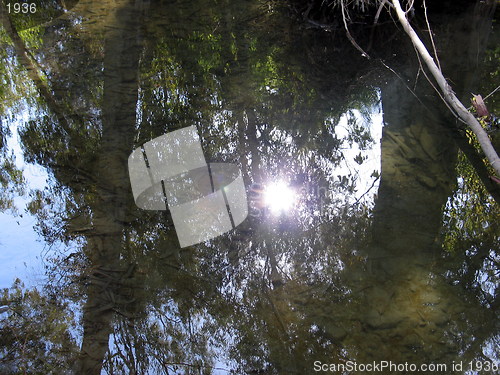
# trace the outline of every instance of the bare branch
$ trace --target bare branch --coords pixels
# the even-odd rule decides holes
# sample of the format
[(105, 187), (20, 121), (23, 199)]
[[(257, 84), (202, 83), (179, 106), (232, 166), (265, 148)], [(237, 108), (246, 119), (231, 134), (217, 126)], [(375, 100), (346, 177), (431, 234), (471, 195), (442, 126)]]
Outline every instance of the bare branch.
[(434, 56), (437, 62), (437, 65), (441, 71), (441, 68), (438, 56), (437, 51), (432, 33), (432, 32), (428, 18), (426, 1), (424, 0), (423, 2), (425, 18), (428, 31), (434, 54)]
[(493, 167), (496, 174), (500, 176), (500, 159), (489, 138), (486, 132), (476, 118), (466, 108), (456, 96), (451, 87), (448, 83), (437, 65), (425, 46), (416, 33), (410, 24), (398, 0), (391, 0), (396, 11), (399, 21), (436, 81), (443, 95), (445, 100), (451, 107), (454, 111), (457, 117), (466, 123), (475, 134), (485, 155)]
[(384, 6), (387, 2), (387, 0), (382, 0), (380, 3), (379, 7), (374, 18), (373, 26), (374, 25), (376, 25), (380, 16), (382, 10)]
[(500, 89), (500, 86), (497, 86), (494, 90), (484, 97), (483, 100), (486, 100), (487, 99), (497, 91)]
[(348, 16), (346, 13), (345, 7), (344, 0), (341, 0), (340, 6), (341, 6), (342, 15), (344, 26), (346, 31), (346, 35), (351, 43), (357, 50), (361, 52), (362, 56), (368, 58), (366, 59), (370, 59), (370, 57), (359, 45), (354, 39), (350, 33), (349, 29), (347, 24)]

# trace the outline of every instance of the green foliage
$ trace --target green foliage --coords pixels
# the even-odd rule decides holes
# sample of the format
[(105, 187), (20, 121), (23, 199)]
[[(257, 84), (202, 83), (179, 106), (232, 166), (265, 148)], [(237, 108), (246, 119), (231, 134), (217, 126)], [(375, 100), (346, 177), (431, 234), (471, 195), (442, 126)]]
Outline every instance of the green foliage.
[(484, 238), (485, 243), (490, 243), (490, 247), (495, 244), (490, 242), (495, 239), (495, 235), (500, 229), (497, 218), (500, 216), (500, 209), (496, 203), (486, 190), (483, 185), (477, 177), (473, 168), (463, 154), (460, 153), (459, 163), (457, 168), (461, 175), (458, 189), (450, 200), (448, 204), (445, 216), (445, 227), (450, 231), (446, 233), (444, 245), (447, 251), (453, 252), (458, 249), (462, 250), (467, 249), (479, 238)]
[(448, 202), (445, 209), (442, 233), (443, 239), (443, 249), (451, 254), (451, 260), (455, 262), (456, 270), (452, 277), (470, 288), (484, 290), (479, 294), (482, 302), (492, 304), (498, 297), (498, 288), (500, 277), (498, 271), (500, 255), (498, 251), (500, 247), (500, 239), (498, 235), (500, 231), (500, 207), (486, 190), (463, 153), (460, 153), (457, 168), (459, 175), (459, 181), (458, 188)]
[[(49, 21), (61, 15), (75, 4), (77, 0), (64, 1), (52, 0), (33, 0), (27, 1), (5, 0), (4, 3), (4, 10), (8, 10), (8, 4), (10, 4), (10, 16), (17, 30), (25, 30)], [(23, 4), (35, 4), (35, 7), (21, 8), (19, 12), (15, 12), (14, 3)], [(27, 10), (35, 10), (32, 12)]]
[[(62, 295), (69, 292), (77, 302), (96, 284), (104, 297), (90, 301), (103, 316), (112, 312), (112, 342), (103, 364), (108, 373), (215, 373), (216, 350), (228, 350), (240, 373), (310, 373), (312, 357), (332, 362), (359, 354), (342, 344), (349, 330), (365, 333), (371, 327), (361, 325), (360, 279), (366, 284), (371, 212), (367, 206), (345, 204), (355, 191), (355, 175), (338, 175), (334, 168), (342, 159), (341, 144), (367, 149), (372, 141), (367, 127), (352, 112), (357, 109), (366, 118), (379, 100), (379, 91), (359, 80), (358, 61), (345, 46), (332, 36), (293, 29), (290, 21), (278, 16), (275, 2), (196, 1), (192, 4), (179, 2), (158, 9), (141, 32), (145, 32), (137, 83), (135, 73), (126, 75), (131, 93), (139, 92), (137, 124), (133, 122), (134, 107), (119, 113), (119, 108), (101, 108), (103, 96), (114, 90), (102, 83), (107, 77), (99, 58), (113, 59), (103, 37), (112, 25), (96, 37), (85, 36), (85, 24), (60, 23), (39, 42), (38, 29), (30, 29), (22, 37), (32, 39), (31, 48), (41, 48), (40, 56), (48, 56), (49, 75), (44, 76), (72, 124), (64, 130), (55, 115), (40, 110), (20, 133), (27, 160), (47, 166), (53, 179), (50, 189), (32, 192), (28, 210), (38, 218), (37, 228), (50, 245), (61, 240), (75, 252), (54, 256), (49, 267), (51, 289)], [(107, 163), (124, 170), (130, 150), (167, 131), (193, 124), (199, 126), (208, 160), (240, 161), (247, 180), (284, 175), (298, 186), (315, 187), (318, 196), (304, 198), (304, 210), (289, 218), (260, 217), (224, 236), (192, 248), (179, 249), (169, 212), (147, 212), (134, 208), (125, 172), (115, 181)], [(73, 325), (72, 308), (47, 293), (24, 289), (19, 282), (3, 294), (9, 319), (0, 320), (7, 329), (2, 348), (8, 352), (9, 372), (64, 373), (75, 356), (75, 344), (68, 332)], [(471, 249), (478, 238), (488, 244), (498, 227), (493, 220), (498, 211), (470, 177), (448, 210), (445, 245), (451, 253), (467, 243)], [(347, 114), (347, 136), (341, 140), (335, 130), (342, 114)], [(135, 145), (120, 141), (119, 135), (135, 130)], [(1, 93), (14, 97), (8, 87), (14, 79), (11, 67)], [(105, 110), (111, 120), (104, 129), (102, 114)], [(365, 160), (361, 153), (354, 158), (359, 165)], [(4, 179), (21, 179), (14, 171)], [(388, 240), (404, 242), (406, 233), (399, 233), (401, 238)], [(105, 326), (96, 336), (108, 336)], [(103, 140), (103, 129), (113, 136)], [(322, 197), (321, 188), (333, 193)], [(345, 2), (355, 6), (368, 2)], [(10, 64), (21, 71), (11, 57)], [(129, 57), (129, 50), (118, 51)], [(122, 61), (125, 71), (129, 61)]]
[(0, 329), (2, 333), (0, 337), (0, 369), (3, 374), (71, 374), (70, 368), (75, 359), (77, 352), (77, 346), (72, 334), (74, 327), (74, 317), (68, 305), (58, 300), (57, 295), (51, 294), (34, 289), (26, 289), (23, 283), (18, 278), (10, 288), (1, 291), (0, 305), (3, 312), (0, 316)]
[[(16, 63), (16, 59), (14, 58), (10, 40), (4, 31), (0, 26), (0, 43), (6, 48), (0, 48), (0, 116), (10, 117), (14, 120), (16, 115), (26, 108), (26, 104), (34, 104), (36, 101), (36, 92), (33, 84), (28, 78), (26, 73), (22, 67)], [(6, 134), (4, 129), (1, 130), (4, 137)], [(6, 126), (2, 123), (2, 127)]]
[(6, 211), (14, 214), (17, 213), (17, 209), (14, 204), (14, 197), (25, 195), (25, 189), (26, 183), (21, 170), (19, 170), (15, 164), (15, 156), (12, 154), (8, 155), (4, 150), (3, 157), (0, 161), (0, 212), (4, 212)]

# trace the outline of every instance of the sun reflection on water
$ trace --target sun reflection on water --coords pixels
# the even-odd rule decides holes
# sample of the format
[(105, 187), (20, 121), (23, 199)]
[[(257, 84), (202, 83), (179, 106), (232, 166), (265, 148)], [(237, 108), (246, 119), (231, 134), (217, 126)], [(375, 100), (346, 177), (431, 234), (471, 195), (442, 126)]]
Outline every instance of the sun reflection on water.
[(264, 189), (263, 195), (264, 205), (269, 208), (271, 213), (277, 216), (289, 212), (294, 206), (296, 202), (297, 198), (297, 193), (285, 182), (281, 180), (270, 183)]

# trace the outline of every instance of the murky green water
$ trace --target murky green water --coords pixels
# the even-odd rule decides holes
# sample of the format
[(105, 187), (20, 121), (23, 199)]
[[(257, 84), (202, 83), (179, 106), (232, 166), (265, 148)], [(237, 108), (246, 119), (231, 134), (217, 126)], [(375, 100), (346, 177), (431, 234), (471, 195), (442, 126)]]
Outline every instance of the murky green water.
[[(399, 373), (498, 374), (499, 191), (475, 146), (427, 82), (406, 36), (392, 25), (385, 9), (374, 27), (376, 9), (352, 9), (350, 31), (365, 56), (346, 38), (339, 10), (320, 2), (235, 1), (84, 1), (67, 3), (68, 10), (60, 16), (63, 2), (38, 2), (58, 12), (35, 16), (2, 14), (2, 79), (0, 83), (2, 122), (2, 210), (7, 210), (22, 183), (10, 156), (13, 148), (20, 149), (16, 157), (45, 167), (50, 179), (43, 190), (26, 186), (27, 208), (18, 206), (19, 213), (36, 218), (35, 230), (45, 243), (46, 278), (32, 289), (17, 283), (0, 298), (0, 368), (2, 373), (57, 374), (228, 374)], [(240, 168), (248, 199), (248, 218), (234, 230), (193, 246), (181, 248), (170, 211), (141, 210), (134, 204), (127, 159), (133, 150), (162, 135), (194, 124), (207, 162), (232, 163)], [(429, 3), (429, 15), (442, 68), (457, 93), (468, 103), (470, 92), (486, 95), (498, 86), (499, 32), (493, 2), (434, 3)], [(486, 100), (491, 113), (500, 113), (498, 92)], [(419, 3), (412, 21), (426, 29), (423, 9)], [(29, 251), (21, 245), (0, 249), (7, 255)], [(6, 143), (15, 125), (19, 126), (19, 144)], [(498, 129), (490, 131), (498, 150)]]

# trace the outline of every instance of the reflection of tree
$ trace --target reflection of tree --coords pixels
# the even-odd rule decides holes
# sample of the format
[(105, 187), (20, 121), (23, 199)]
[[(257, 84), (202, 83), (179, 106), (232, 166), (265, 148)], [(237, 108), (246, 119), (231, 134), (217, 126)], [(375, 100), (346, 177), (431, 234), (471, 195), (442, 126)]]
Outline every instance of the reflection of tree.
[[(22, 6), (23, 2), (18, 2), (11, 0), (4, 0), (2, 6), (6, 11), (9, 3), (10, 5), (10, 16), (17, 30), (23, 30), (31, 28), (41, 24), (49, 22), (54, 18), (61, 16), (75, 5), (79, 0), (33, 0), (28, 3), (24, 2), (27, 5)], [(21, 11), (16, 11), (16, 6), (22, 5), (19, 9)]]
[(498, 305), (498, 255), (495, 250), (499, 248), (498, 238), (497, 234), (499, 230), (498, 226), (499, 206), (493, 201), (475, 175), (475, 171), (470, 165), (464, 155), (459, 155), (458, 171), (462, 177), (456, 190), (450, 199), (446, 207), (443, 231), (443, 247), (449, 254), (450, 260), (454, 265), (454, 274), (450, 276), (455, 282), (459, 282), (469, 289), (480, 289), (478, 297), (482, 303), (491, 304), (493, 308)]
[[(441, 226), (442, 207), (453, 189), (453, 171), (457, 149), (450, 130), (440, 126), (439, 116), (424, 113), (417, 103), (400, 97), (404, 88), (400, 87), (383, 97), (387, 124), (383, 145), (383, 177), (374, 218), (374, 242), (365, 254), (374, 277), (364, 276), (347, 266), (347, 271), (359, 276), (357, 286), (366, 305), (358, 306), (352, 300), (341, 307), (352, 310), (351, 319), (358, 322), (359, 326), (348, 327), (349, 334), (345, 334), (345, 325), (331, 331), (336, 340), (344, 339), (344, 345), (352, 350), (352, 355), (360, 359), (389, 358), (419, 362), (445, 360), (450, 363), (474, 341), (467, 358), (478, 355), (478, 348), (490, 339), (489, 328), (481, 328), (481, 320), (492, 321), (491, 310), (484, 309), (471, 299), (468, 291), (451, 287), (443, 276), (447, 271), (439, 266), (441, 254), (439, 246), (435, 241)], [(306, 324), (308, 314), (295, 324), (290, 322), (292, 298), (298, 290), (287, 290), (278, 302), (271, 300), (265, 291), (251, 299), (252, 313), (236, 315), (247, 317), (241, 325), (241, 348), (247, 351), (247, 358), (260, 357), (259, 361), (246, 363), (251, 368), (269, 366), (264, 357), (275, 366), (277, 372), (290, 372), (301, 367), (289, 357), (296, 358), (290, 352), (294, 346), (288, 339), (288, 328)], [(294, 252), (287, 246), (275, 246), (282, 241), (279, 237), (260, 241), (258, 248), (277, 248), (283, 252)], [(270, 284), (257, 282), (246, 290), (255, 291), (258, 287), (281, 290), (287, 286), (273, 284), (273, 272), (269, 272)], [(251, 319), (260, 316), (263, 321), (262, 327)], [(449, 318), (459, 316), (466, 320), (457, 323)], [(290, 367), (281, 367), (284, 357)], [(336, 307), (335, 312), (337, 319), (343, 320)], [(270, 258), (268, 270), (275, 269)], [(302, 244), (297, 247), (302, 250), (308, 245)], [(302, 331), (298, 338), (308, 336)], [(252, 245), (257, 241), (253, 232)], [(312, 324), (313, 330), (318, 330), (318, 325)], [(247, 332), (244, 328), (247, 324), (251, 327)], [(453, 337), (458, 330), (460, 337)], [(487, 252), (493, 248), (486, 245)], [(267, 263), (263, 266), (264, 276)]]
[[(442, 307), (449, 303), (458, 303), (450, 292), (445, 292), (446, 281), (441, 279), (435, 265), (441, 249), (434, 242), (441, 225), (441, 210), (452, 190), (456, 147), (446, 128), (439, 128), (413, 98), (402, 99), (398, 93), (401, 87), (393, 84), (382, 90), (385, 126), (382, 142), (382, 177), (374, 212), (373, 243), (367, 251), (370, 272), (373, 276), (372, 284), (365, 292), (367, 308), (362, 322), (367, 328), (366, 336), (371, 337), (361, 351), (367, 359), (400, 358), (414, 363), (440, 360), (451, 363), (445, 356), (446, 352), (457, 352), (452, 343), (445, 338), (447, 330), (451, 329), (447, 322), (451, 314)], [(437, 348), (425, 344), (433, 341), (442, 342), (442, 351)], [(386, 331), (383, 335), (379, 334), (381, 329)]]
[(2, 353), (0, 360), (0, 368), (3, 374), (34, 373), (54, 373), (67, 374), (67, 364), (73, 362), (77, 352), (76, 343), (68, 330), (75, 328), (71, 310), (67, 305), (59, 303), (47, 290), (40, 292), (36, 289), (25, 290), (21, 281), (17, 280), (10, 289), (4, 289), (0, 299), (0, 311), (5, 314), (0, 318), (0, 324), (2, 328), (2, 334), (0, 340), (0, 349)]
[(114, 28), (106, 32), (104, 44), (104, 77), (102, 107), (102, 122), (101, 135), (93, 175), (95, 182), (93, 199), (89, 203), (92, 215), (92, 226), (84, 251), (90, 262), (88, 273), (87, 299), (83, 312), (83, 340), (80, 358), (77, 367), (79, 373), (100, 373), (108, 346), (115, 311), (127, 314), (128, 307), (135, 299), (131, 281), (134, 275), (135, 265), (119, 260), (124, 245), (123, 238), (124, 226), (127, 218), (130, 189), (125, 161), (131, 148), (135, 131), (137, 94), (137, 74), (140, 49), (138, 45), (138, 15), (127, 7), (126, 1), (123, 9), (118, 8)]
[[(83, 201), (85, 207), (78, 207), (74, 217), (90, 213), (90, 222), (87, 226), (87, 234), (84, 252), (89, 262), (89, 268), (83, 271), (88, 285), (84, 289), (87, 299), (83, 314), (83, 340), (80, 358), (76, 365), (79, 373), (100, 373), (105, 353), (108, 349), (108, 337), (112, 330), (112, 321), (116, 310), (125, 310), (132, 300), (130, 285), (127, 290), (127, 279), (133, 275), (134, 267), (121, 262), (122, 232), (124, 227), (129, 188), (125, 161), (132, 146), (135, 120), (135, 107), (137, 100), (137, 80), (132, 80), (137, 74), (138, 52), (136, 34), (133, 30), (118, 28), (106, 35), (104, 64), (105, 72), (103, 101), (102, 124), (99, 130), (98, 147), (92, 146), (85, 150), (82, 146), (90, 145), (88, 136), (92, 135), (96, 142), (97, 129), (86, 131), (84, 121), (77, 115), (66, 112), (67, 105), (61, 104), (61, 95), (58, 100), (47, 83), (42, 78), (11, 24), (11, 34), (16, 46), (16, 51), (49, 108), (57, 120), (57, 126), (47, 117), (27, 128), (24, 134), (25, 145), (30, 147), (31, 157), (53, 168), (60, 184), (75, 188), (73, 197), (66, 196), (78, 204)], [(77, 150), (96, 153), (86, 160), (79, 157), (71, 148), (76, 146)], [(130, 25), (131, 12), (116, 17), (126, 25)], [(56, 148), (47, 148), (47, 140), (54, 141), (51, 146)], [(82, 181), (89, 190), (77, 185)], [(75, 173), (81, 174), (84, 178), (76, 178)], [(90, 178), (94, 186), (88, 186)], [(82, 230), (81, 225), (74, 232)]]
[[(72, 287), (76, 301), (86, 300), (83, 309), (83, 345), (77, 365), (80, 373), (125, 373), (212, 372), (221, 351), (228, 351), (241, 373), (310, 373), (314, 359), (327, 363), (380, 358), (419, 361), (452, 359), (475, 340), (469, 355), (476, 356), (488, 335), (474, 328), (490, 311), (477, 305), (468, 290), (447, 285), (448, 273), (466, 272), (470, 285), (478, 263), (463, 271), (453, 260), (444, 268), (437, 239), (442, 223), (442, 207), (453, 190), (456, 149), (447, 129), (435, 123), (435, 115), (424, 111), (417, 101), (405, 95), (401, 84), (389, 84), (381, 88), (386, 126), (383, 139), (382, 180), (374, 212), (359, 202), (354, 208), (346, 204), (355, 187), (349, 176), (336, 176), (335, 168), (342, 160), (342, 142), (366, 143), (368, 136), (351, 117), (349, 139), (338, 139), (335, 126), (343, 112), (375, 106), (378, 90), (362, 87), (358, 62), (361, 58), (349, 42), (322, 30), (294, 30), (295, 25), (274, 5), (259, 1), (258, 5), (200, 0), (189, 4), (153, 5), (146, 24), (127, 6), (113, 11), (116, 20), (105, 28), (103, 47), (99, 47), (100, 35), (89, 37), (66, 21), (59, 25), (62, 38), (47, 32), (43, 44), (54, 56), (44, 62), (50, 67), (44, 100), (51, 111), (27, 125), (21, 140), (29, 158), (47, 166), (56, 180), (51, 192), (39, 192), (30, 208), (38, 214), (51, 241), (77, 238), (77, 251), (62, 258), (55, 268), (69, 270), (61, 288)], [(133, 208), (126, 168), (129, 151), (166, 131), (193, 124), (199, 127), (208, 160), (240, 162), (248, 185), (286, 176), (296, 188), (313, 189), (302, 210), (291, 217), (271, 218), (264, 208), (234, 232), (193, 248), (179, 249), (168, 212), (144, 212)], [(448, 228), (461, 216), (473, 223), (470, 207), (449, 211)], [(450, 228), (444, 238), (449, 247), (465, 237)], [(494, 226), (485, 246), (472, 261), (484, 257), (492, 240)], [(85, 83), (74, 78), (75, 66)], [(88, 78), (94, 70), (101, 71), (94, 80)], [(52, 99), (59, 102), (56, 108), (49, 106)], [(251, 203), (258, 205), (258, 191)], [(62, 45), (60, 53), (50, 46)], [(365, 67), (363, 73), (376, 74)], [(97, 58), (104, 53), (104, 64)]]
[(10, 211), (15, 214), (17, 210), (14, 204), (14, 199), (16, 196), (24, 194), (24, 187), (25, 181), (21, 171), (15, 166), (15, 157), (13, 154), (9, 155), (7, 150), (0, 148), (0, 154), (2, 157), (0, 164), (0, 212)]
[(28, 72), (28, 76), (34, 83), (38, 91), (53, 113), (57, 116), (60, 126), (67, 131), (69, 131), (69, 126), (67, 120), (64, 115), (63, 110), (55, 99), (41, 73), (42, 69), (38, 63), (27, 49), (24, 43), (10, 19), (3, 3), (1, 17), (2, 25), (7, 34), (12, 41), (17, 57)]

